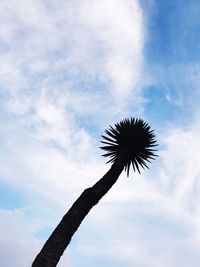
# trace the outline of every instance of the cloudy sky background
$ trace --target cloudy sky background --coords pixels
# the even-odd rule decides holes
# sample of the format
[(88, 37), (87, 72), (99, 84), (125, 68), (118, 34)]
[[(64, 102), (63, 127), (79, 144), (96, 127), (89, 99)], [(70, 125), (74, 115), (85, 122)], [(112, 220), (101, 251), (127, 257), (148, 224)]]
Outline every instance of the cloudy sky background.
[(159, 159), (152, 163), (150, 170), (143, 170), (141, 175), (132, 172), (129, 179), (123, 174), (107, 196), (92, 210), (79, 229), (58, 265), (60, 267), (105, 266), (145, 267), (149, 266), (160, 267), (199, 267), (200, 257), (200, 166), (199, 162), (200, 140), (199, 136), (200, 128), (200, 30), (200, 3), (194, 0), (186, 1), (151, 0), (147, 1), (125, 0), (1, 0), (0, 5), (0, 148), (0, 256), (2, 267), (25, 267), (29, 266), (54, 228), (71, 205), (84, 189), (97, 181), (108, 170), (99, 148), (101, 136), (105, 128), (126, 117), (140, 117), (147, 121), (155, 130), (159, 145)]

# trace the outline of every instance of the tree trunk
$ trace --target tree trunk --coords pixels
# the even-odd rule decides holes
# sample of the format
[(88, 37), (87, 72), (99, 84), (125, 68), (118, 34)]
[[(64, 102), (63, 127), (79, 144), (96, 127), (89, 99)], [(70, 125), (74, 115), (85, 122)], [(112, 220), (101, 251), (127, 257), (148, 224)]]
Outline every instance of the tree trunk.
[(32, 267), (55, 267), (57, 264), (64, 251), (70, 242), (73, 235), (76, 231), (81, 223), (92, 207), (96, 205), (103, 196), (104, 196), (117, 180), (123, 169), (126, 161), (126, 153), (120, 153), (121, 155), (114, 163), (111, 167), (109, 171), (95, 184), (91, 187), (86, 189), (74, 203), (67, 213), (64, 216), (61, 221), (46, 242), (42, 249), (33, 262)]

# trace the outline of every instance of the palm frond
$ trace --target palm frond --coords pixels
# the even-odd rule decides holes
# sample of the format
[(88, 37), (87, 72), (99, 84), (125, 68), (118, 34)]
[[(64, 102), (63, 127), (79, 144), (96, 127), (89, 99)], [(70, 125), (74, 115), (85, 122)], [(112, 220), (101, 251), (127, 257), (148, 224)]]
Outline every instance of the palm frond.
[(124, 167), (128, 177), (129, 175), (130, 167), (132, 163), (132, 168), (140, 173), (140, 166), (143, 168), (148, 168), (147, 162), (150, 162), (150, 159), (154, 159), (157, 155), (153, 152), (158, 151), (154, 149), (157, 145), (154, 132), (146, 122), (141, 119), (133, 118), (127, 118), (115, 124), (115, 127), (109, 126), (111, 127), (105, 130), (106, 135), (102, 135), (103, 141), (100, 142), (104, 145), (99, 148), (103, 149), (106, 153), (102, 156), (110, 158), (108, 162), (115, 162), (119, 155), (120, 151), (122, 151), (122, 147), (125, 147), (127, 150), (127, 154), (128, 156), (127, 161)]

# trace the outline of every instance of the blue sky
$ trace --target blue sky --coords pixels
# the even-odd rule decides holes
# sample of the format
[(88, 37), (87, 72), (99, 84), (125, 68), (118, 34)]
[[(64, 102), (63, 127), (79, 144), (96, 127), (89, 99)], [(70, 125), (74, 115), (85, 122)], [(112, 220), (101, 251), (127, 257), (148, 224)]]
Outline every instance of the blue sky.
[(132, 172), (128, 180), (123, 172), (117, 183), (99, 204), (91, 211), (73, 238), (71, 243), (58, 265), (60, 267), (101, 266), (150, 267), (199, 267), (200, 257), (200, 174), (199, 160), (200, 142), (199, 136), (200, 124), (200, 88), (200, 46), (199, 19), (200, 5), (199, 1), (161, 0), (140, 1), (134, 0), (67, 0), (20, 0), (0, 1), (0, 152), (0, 257), (2, 267), (24, 267), (29, 266), (54, 228), (82, 191), (96, 182), (108, 169), (99, 149), (101, 136), (105, 128), (127, 117), (140, 117), (147, 121), (155, 131), (159, 144), (159, 158), (151, 164), (150, 170), (143, 170), (141, 175)]

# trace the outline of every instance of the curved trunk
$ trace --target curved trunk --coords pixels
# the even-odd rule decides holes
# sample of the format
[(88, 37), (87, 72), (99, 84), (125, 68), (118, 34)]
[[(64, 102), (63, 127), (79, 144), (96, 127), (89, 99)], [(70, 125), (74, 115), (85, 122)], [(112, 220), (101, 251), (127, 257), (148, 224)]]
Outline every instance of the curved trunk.
[(73, 235), (78, 228), (81, 223), (92, 207), (96, 205), (103, 196), (104, 196), (117, 180), (123, 169), (125, 164), (126, 158), (125, 153), (121, 153), (121, 155), (115, 162), (111, 167), (109, 171), (95, 184), (91, 187), (86, 189), (74, 203), (67, 213), (64, 216), (61, 221), (46, 242), (42, 249), (33, 262), (32, 267), (55, 267), (57, 264), (64, 251), (70, 242)]

